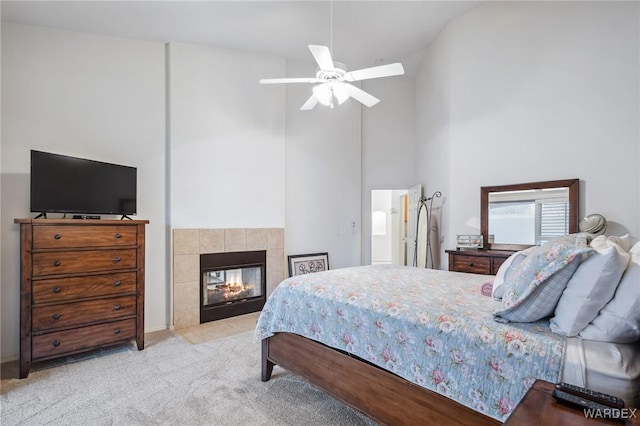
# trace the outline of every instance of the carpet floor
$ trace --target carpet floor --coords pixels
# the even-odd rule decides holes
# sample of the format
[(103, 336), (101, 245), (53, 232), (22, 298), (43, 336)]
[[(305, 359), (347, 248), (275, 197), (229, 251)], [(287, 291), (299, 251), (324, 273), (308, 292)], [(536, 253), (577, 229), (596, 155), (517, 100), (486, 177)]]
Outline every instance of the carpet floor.
[(375, 423), (297, 377), (276, 366), (271, 380), (265, 383), (260, 380), (260, 344), (254, 343), (252, 331), (197, 344), (190, 344), (181, 336), (167, 331), (155, 333), (147, 339), (145, 351), (138, 351), (133, 343), (75, 359), (34, 365), (28, 378), (20, 380), (15, 373), (4, 367), (0, 390), (0, 422), (3, 426), (16, 425), (233, 425), (374, 425)]

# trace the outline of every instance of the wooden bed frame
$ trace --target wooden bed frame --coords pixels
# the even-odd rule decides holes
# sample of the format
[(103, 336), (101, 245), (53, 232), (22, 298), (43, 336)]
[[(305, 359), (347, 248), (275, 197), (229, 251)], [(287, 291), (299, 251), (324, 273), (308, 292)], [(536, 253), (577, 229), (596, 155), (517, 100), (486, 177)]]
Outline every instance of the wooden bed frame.
[(432, 424), (481, 425), (498, 425), (500, 422), (437, 393), (421, 387), (398, 376), (355, 357), (301, 336), (290, 333), (276, 333), (275, 335), (262, 341), (262, 381), (270, 380), (274, 365), (278, 365), (304, 379), (342, 402), (380, 423), (396, 425), (409, 424), (423, 424), (427, 421)]

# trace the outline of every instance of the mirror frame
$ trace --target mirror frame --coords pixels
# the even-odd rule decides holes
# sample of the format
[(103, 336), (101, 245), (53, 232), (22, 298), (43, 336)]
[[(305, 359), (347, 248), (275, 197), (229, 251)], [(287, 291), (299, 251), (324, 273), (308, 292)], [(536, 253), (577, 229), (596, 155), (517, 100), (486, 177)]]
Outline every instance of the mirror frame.
[(578, 232), (579, 198), (579, 179), (568, 179), (564, 180), (545, 181), (506, 185), (481, 187), (480, 205), (481, 229), (480, 227), (484, 242), (484, 248), (498, 250), (509, 250), (516, 251), (531, 247), (531, 245), (512, 244), (504, 243), (496, 243), (490, 244), (488, 238), (488, 205), (489, 193), (498, 192), (540, 189), (567, 187), (569, 191), (569, 233), (574, 233)]

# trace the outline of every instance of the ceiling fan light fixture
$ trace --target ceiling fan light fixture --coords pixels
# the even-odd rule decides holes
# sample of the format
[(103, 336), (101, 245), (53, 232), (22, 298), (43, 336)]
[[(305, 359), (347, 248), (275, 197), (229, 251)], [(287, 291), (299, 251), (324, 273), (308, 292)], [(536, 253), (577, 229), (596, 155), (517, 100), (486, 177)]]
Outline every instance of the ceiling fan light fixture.
[(334, 83), (330, 83), (332, 86), (332, 92), (335, 97), (340, 105), (346, 101), (350, 96), (346, 87), (346, 83), (338, 82)]
[(340, 105), (346, 101), (350, 96), (346, 87), (346, 84), (341, 82), (328, 82), (314, 86), (312, 90), (315, 97), (322, 105), (333, 107), (335, 98)]
[(319, 103), (326, 106), (330, 106), (332, 102), (333, 95), (330, 88), (328, 84), (320, 84), (313, 87), (312, 91), (314, 96), (315, 96)]

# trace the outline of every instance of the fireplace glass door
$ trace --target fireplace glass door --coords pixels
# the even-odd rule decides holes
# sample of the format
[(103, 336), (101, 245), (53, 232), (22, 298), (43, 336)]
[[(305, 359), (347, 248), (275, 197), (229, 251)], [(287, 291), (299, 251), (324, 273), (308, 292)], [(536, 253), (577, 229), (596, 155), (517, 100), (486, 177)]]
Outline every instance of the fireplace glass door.
[(201, 323), (243, 314), (260, 311), (266, 300), (266, 251), (256, 251), (231, 252), (200, 254), (200, 284), (201, 292), (200, 319)]
[(262, 278), (262, 267), (245, 267), (238, 269), (229, 269), (203, 272), (203, 305), (211, 305), (226, 304), (262, 296), (261, 286)]

